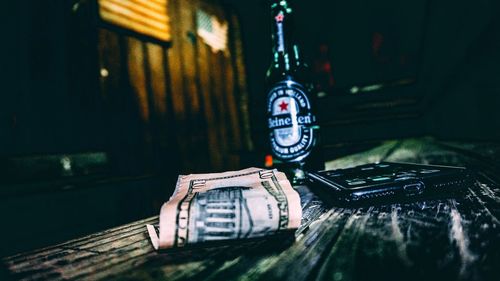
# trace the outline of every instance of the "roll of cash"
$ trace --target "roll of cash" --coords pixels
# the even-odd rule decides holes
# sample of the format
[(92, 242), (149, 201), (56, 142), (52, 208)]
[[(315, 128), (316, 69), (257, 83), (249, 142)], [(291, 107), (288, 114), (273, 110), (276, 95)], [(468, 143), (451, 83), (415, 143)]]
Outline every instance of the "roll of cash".
[(293, 188), (284, 173), (273, 170), (266, 170), (255, 168), (250, 168), (245, 170), (211, 174), (196, 174), (179, 176), (175, 191), (168, 202), (163, 205), (160, 212), (160, 226), (146, 225), (153, 245), (156, 250), (161, 249), (178, 248), (205, 242), (244, 239), (259, 237), (276, 234), (299, 228), (302, 214), (299, 195)]

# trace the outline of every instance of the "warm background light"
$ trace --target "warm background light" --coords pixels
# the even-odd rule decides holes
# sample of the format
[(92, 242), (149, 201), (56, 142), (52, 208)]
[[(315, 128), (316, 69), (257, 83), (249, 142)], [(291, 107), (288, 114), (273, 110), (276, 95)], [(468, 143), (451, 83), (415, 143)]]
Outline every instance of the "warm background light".
[(169, 23), (169, 18), (167, 10), (168, 0), (99, 0), (99, 13), (102, 19), (107, 22), (138, 33), (164, 41), (170, 41), (171, 37), (171, 33)]

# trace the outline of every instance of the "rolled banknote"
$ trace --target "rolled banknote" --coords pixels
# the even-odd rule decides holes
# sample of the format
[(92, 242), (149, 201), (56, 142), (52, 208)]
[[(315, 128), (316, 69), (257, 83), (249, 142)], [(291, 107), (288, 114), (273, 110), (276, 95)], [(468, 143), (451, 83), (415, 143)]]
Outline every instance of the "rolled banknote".
[(257, 168), (250, 168), (245, 170), (211, 174), (195, 174), (184, 176), (179, 176), (175, 191), (168, 202), (163, 205), (160, 212), (160, 219), (159, 228), (152, 225), (147, 225), (149, 235), (155, 249), (164, 249), (180, 247), (204, 242), (252, 238), (275, 234), (287, 230), (297, 229), (300, 225), (302, 213), (299, 195), (292, 187), (285, 174), (274, 170), (265, 170)]

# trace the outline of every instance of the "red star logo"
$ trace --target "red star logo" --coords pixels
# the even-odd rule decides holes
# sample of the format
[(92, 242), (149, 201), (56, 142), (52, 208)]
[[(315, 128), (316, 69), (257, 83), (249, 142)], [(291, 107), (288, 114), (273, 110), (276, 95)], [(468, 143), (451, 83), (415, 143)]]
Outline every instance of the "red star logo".
[(283, 13), (279, 13), (281, 14), (278, 14), (275, 18), (277, 22), (283, 22), (284, 18), (284, 17)]
[(285, 102), (283, 100), (282, 102), (279, 106), (282, 112), (283, 111), (287, 111), (288, 109), (288, 105), (290, 105)]

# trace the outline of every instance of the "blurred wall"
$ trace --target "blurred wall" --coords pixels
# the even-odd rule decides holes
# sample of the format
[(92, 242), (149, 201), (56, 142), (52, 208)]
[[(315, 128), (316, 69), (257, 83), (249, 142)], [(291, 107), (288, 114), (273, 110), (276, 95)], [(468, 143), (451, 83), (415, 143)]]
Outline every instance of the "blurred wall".
[[(66, 152), (101, 148), (105, 131), (100, 120), (101, 116), (95, 110), (96, 84), (92, 81), (68, 92), (70, 78), (66, 63), (67, 58), (72, 55), (66, 39), (71, 33), (67, 24), (67, 17), (74, 1), (66, 1), (64, 6), (58, 0), (30, 1), (29, 5), (16, 1), (2, 3), (3, 22), (3, 69), (2, 82), (4, 89), (1, 96), (0, 143), (0, 154), (15, 154), (41, 151), (58, 152), (62, 146)], [(494, 0), (481, 0), (472, 2), (463, 0), (428, 0), (424, 39), (419, 64), (419, 85), (417, 90), (425, 99), (421, 107), (423, 117), (410, 121), (387, 121), (377, 124), (369, 123), (332, 128), (343, 141), (351, 138), (364, 139), (390, 138), (398, 135), (393, 128), (407, 132), (400, 135), (434, 135), (444, 138), (479, 139), (499, 139), (500, 114), (498, 110), (500, 91), (497, 81), (500, 72), (499, 3)], [(266, 125), (262, 120), (265, 95), (264, 76), (270, 60), (270, 39), (267, 1), (221, 0), (225, 4), (234, 6), (241, 20), (245, 59), (250, 95), (250, 108), (254, 138), (261, 139)], [(318, 42), (327, 41), (333, 45), (336, 41), (331, 30), (343, 30), (347, 34), (360, 26), (358, 19), (370, 11), (363, 10), (363, 1), (359, 0), (346, 4), (339, 1), (316, 0), (304, 1), (296, 0), (295, 4), (298, 24), (297, 33), (309, 59), (314, 56), (315, 47)], [(350, 20), (340, 21), (331, 15), (357, 6), (361, 12), (352, 13)], [(334, 75), (342, 69), (336, 69), (335, 57), (350, 57), (349, 49), (343, 49), (331, 55)], [(358, 62), (354, 68), (364, 69), (368, 66)], [(86, 68), (77, 70), (83, 73), (90, 71)], [(88, 95), (80, 95), (78, 91), (92, 93)], [(409, 6), (421, 1), (408, 1)]]
[[(168, 10), (171, 17), (173, 38), (171, 46), (165, 47), (142, 37), (138, 37), (113, 27), (104, 27), (97, 19), (96, 0), (49, 0), (24, 2), (12, 1), (2, 4), (6, 22), (2, 27), (4, 37), (3, 68), (8, 71), (1, 78), (5, 87), (0, 98), (1, 111), (0, 128), (0, 158), (15, 155), (70, 153), (97, 151), (109, 152), (119, 170), (126, 174), (150, 172), (149, 166), (160, 157), (164, 164), (159, 168), (185, 172), (231, 169), (239, 167), (239, 153), (249, 147), (246, 109), (247, 99), (246, 85), (238, 21), (229, 7), (221, 7), (217, 1), (197, 0), (170, 0)], [(225, 51), (213, 51), (197, 33), (197, 11), (203, 11), (218, 21), (228, 25)]]

